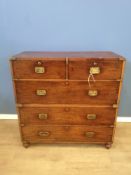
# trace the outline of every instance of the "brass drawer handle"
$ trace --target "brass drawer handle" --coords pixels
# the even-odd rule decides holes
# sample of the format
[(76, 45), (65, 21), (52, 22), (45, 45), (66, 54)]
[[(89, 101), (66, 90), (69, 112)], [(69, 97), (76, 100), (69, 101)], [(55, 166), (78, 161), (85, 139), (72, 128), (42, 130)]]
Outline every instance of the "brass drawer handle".
[(100, 67), (90, 67), (90, 69), (89, 73), (92, 74), (100, 74)]
[(87, 119), (90, 120), (95, 120), (96, 118), (96, 114), (87, 114)]
[(98, 95), (98, 91), (96, 90), (89, 90), (88, 93), (89, 96), (97, 96)]
[(36, 92), (37, 95), (40, 96), (46, 96), (46, 92), (47, 93), (45, 89), (38, 89)]
[(46, 73), (45, 72), (45, 68), (43, 67), (37, 67), (36, 65), (35, 69), (35, 73), (40, 74)]
[(85, 133), (85, 134), (87, 138), (91, 138), (94, 137), (95, 133), (96, 132), (89, 131)]
[(49, 132), (47, 131), (41, 131), (37, 134), (40, 136), (45, 137), (49, 136)]
[(48, 114), (40, 113), (39, 115), (38, 113), (38, 118), (41, 120), (46, 120), (48, 118)]

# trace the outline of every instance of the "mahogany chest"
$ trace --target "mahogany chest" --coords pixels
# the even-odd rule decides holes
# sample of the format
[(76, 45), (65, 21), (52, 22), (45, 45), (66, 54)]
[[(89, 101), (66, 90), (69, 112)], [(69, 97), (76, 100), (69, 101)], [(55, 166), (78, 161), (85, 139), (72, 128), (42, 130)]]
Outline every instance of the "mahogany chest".
[(106, 148), (110, 148), (113, 141), (116, 124), (116, 119), (120, 97), (124, 68), (125, 60), (123, 57), (112, 52), (23, 52), (12, 57), (11, 62), (12, 74), (18, 114), (21, 137), (24, 146), (27, 147), (31, 144), (38, 143), (89, 143), (104, 144)]

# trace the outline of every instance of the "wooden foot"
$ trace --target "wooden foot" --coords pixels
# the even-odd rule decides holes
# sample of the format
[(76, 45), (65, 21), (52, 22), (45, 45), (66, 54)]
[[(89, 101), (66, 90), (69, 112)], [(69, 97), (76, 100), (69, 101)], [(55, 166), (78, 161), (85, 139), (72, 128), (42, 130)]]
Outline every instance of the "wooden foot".
[(106, 143), (105, 146), (107, 149), (110, 149), (112, 145), (111, 143)]
[(30, 146), (30, 143), (25, 141), (24, 140), (23, 145), (26, 149), (27, 148)]

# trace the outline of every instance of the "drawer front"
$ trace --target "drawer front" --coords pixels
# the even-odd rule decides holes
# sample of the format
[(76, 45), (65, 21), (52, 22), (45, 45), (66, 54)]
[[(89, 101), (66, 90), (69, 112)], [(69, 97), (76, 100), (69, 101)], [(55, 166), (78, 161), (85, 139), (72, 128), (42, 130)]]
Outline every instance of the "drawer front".
[(91, 88), (90, 90), (88, 83), (89, 82), (69, 82), (69, 85), (64, 82), (48, 82), (22, 81), (16, 81), (16, 85), (17, 103), (24, 103), (28, 104), (30, 103), (35, 104), (33, 103), (42, 104), (88, 104), (93, 105), (97, 104), (104, 105), (109, 105), (116, 104), (117, 102), (118, 92), (119, 86), (119, 82), (115, 81), (111, 82), (111, 81), (102, 82), (98, 82), (92, 83)]
[(117, 60), (116, 58), (116, 61), (111, 60), (107, 59), (108, 60), (92, 59), (79, 59), (70, 58), (69, 61), (69, 79), (80, 79), (80, 80), (84, 79), (88, 79), (90, 72), (93, 74), (95, 79), (98, 80), (110, 80), (121, 79), (121, 75), (123, 62), (122, 60)]
[(55, 124), (63, 124), (80, 125), (78, 124), (85, 125), (85, 124), (92, 125), (101, 125), (105, 124), (110, 125), (114, 123), (115, 117), (116, 109), (109, 107), (66, 107), (21, 107), (23, 108), (19, 108), (20, 117), (21, 123), (28, 124), (40, 125)]
[(12, 61), (13, 73), (14, 78), (19, 79), (65, 79), (65, 71), (66, 69), (65, 64), (65, 60), (64, 58), (59, 60), (57, 59), (53, 59), (55, 60), (50, 59), (32, 60), (14, 60)]
[(72, 125), (64, 125), (66, 126), (60, 125), (62, 126), (47, 125), (43, 126), (39, 125), (34, 126), (28, 125), (29, 126), (22, 127), (23, 139), (28, 141), (31, 142), (43, 142), (45, 143), (51, 140), (55, 142), (77, 142), (110, 142), (112, 139), (112, 134), (113, 130), (112, 128), (99, 126), (99, 127), (92, 126), (92, 127), (84, 125), (80, 126), (81, 125), (70, 126)]

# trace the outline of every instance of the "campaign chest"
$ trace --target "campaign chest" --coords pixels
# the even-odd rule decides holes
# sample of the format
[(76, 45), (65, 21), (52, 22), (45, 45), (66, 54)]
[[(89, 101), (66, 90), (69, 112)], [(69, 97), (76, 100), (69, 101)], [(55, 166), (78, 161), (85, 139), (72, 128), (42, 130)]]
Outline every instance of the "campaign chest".
[(89, 143), (104, 144), (106, 148), (110, 148), (113, 142), (116, 125), (116, 119), (117, 115), (123, 76), (125, 60), (123, 57), (112, 52), (23, 52), (12, 57), (11, 59), (12, 77), (14, 86), (14, 90), (18, 115), (21, 138), (24, 146), (27, 147), (31, 144), (38, 143)]

